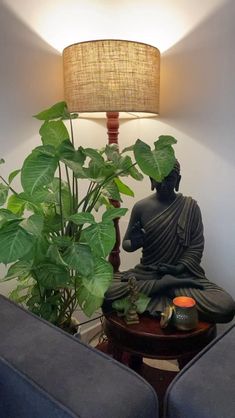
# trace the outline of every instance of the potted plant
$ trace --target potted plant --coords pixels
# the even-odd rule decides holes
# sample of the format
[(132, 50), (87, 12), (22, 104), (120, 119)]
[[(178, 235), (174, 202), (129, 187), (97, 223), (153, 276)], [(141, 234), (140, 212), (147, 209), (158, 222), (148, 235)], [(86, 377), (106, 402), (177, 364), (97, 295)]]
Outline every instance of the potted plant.
[[(173, 167), (175, 159), (172, 145), (177, 141), (171, 136), (161, 136), (155, 143), (153, 152), (148, 145), (139, 140), (131, 147), (118, 152), (116, 145), (108, 145), (101, 150), (91, 148), (75, 147), (72, 120), (78, 115), (69, 113), (65, 102), (59, 102), (50, 108), (39, 113), (35, 117), (43, 122), (39, 132), (43, 144), (34, 149), (26, 158), (21, 169), (14, 170), (6, 180), (1, 175), (0, 194), (0, 234), (0, 262), (10, 266), (3, 281), (16, 279), (16, 285), (9, 295), (11, 299), (25, 306), (34, 313), (59, 326), (63, 327), (70, 322), (73, 314), (78, 304), (88, 317), (102, 305), (104, 295), (111, 282), (113, 275), (113, 269), (107, 258), (115, 243), (115, 231), (112, 219), (124, 215), (128, 209), (112, 207), (109, 199), (121, 200), (121, 194), (133, 195), (133, 191), (121, 180), (126, 176), (131, 176), (137, 180), (141, 180), (143, 176), (139, 170), (159, 181), (168, 174)], [(22, 192), (14, 189), (14, 178), (21, 175)], [(80, 196), (79, 184), (88, 181), (88, 189), (84, 196)], [(128, 154), (134, 150), (134, 160)], [(93, 215), (100, 212), (99, 221)], [(66, 125), (70, 126), (70, 135)]]

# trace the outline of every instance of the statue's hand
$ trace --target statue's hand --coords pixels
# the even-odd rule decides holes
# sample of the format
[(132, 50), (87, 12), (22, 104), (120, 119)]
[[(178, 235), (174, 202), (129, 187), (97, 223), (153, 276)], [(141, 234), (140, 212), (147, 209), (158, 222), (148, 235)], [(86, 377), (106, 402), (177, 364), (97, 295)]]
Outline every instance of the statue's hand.
[(158, 267), (158, 271), (163, 274), (170, 274), (176, 276), (184, 272), (185, 270), (185, 266), (182, 264), (173, 265), (164, 263), (159, 263)]
[(138, 220), (133, 226), (131, 230), (130, 241), (131, 239), (131, 246), (134, 248), (138, 248), (143, 247), (145, 236), (145, 232), (144, 228), (142, 228), (140, 223)]

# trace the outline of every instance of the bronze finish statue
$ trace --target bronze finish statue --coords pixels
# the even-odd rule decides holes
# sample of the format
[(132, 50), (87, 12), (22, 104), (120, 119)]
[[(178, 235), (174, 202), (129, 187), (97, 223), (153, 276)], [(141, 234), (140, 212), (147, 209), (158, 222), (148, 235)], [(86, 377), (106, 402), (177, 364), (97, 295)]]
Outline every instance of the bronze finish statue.
[(190, 296), (196, 300), (200, 319), (215, 322), (229, 322), (235, 314), (235, 303), (231, 296), (220, 287), (207, 279), (200, 264), (204, 246), (203, 227), (200, 209), (195, 200), (178, 193), (181, 176), (179, 163), (176, 162), (174, 169), (160, 184), (151, 178), (152, 190), (156, 189), (156, 193), (138, 202), (134, 205), (128, 227), (123, 240), (123, 247), (128, 253), (142, 247), (142, 257), (139, 264), (132, 269), (121, 273), (121, 281), (114, 280), (114, 284), (106, 292), (104, 306), (105, 310), (114, 300), (128, 296), (129, 291), (128, 286), (128, 280), (131, 274), (136, 277), (138, 291), (152, 298), (146, 310), (153, 315), (159, 315), (171, 301), (175, 297), (181, 295)]

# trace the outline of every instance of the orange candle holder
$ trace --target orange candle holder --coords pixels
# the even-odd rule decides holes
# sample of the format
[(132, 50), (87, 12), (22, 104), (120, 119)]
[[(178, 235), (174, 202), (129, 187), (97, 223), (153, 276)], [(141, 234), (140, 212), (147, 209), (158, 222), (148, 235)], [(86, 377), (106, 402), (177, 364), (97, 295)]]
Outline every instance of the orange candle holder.
[(198, 315), (196, 306), (196, 302), (193, 298), (184, 296), (178, 296), (173, 299), (173, 309), (172, 322), (177, 329), (184, 331), (189, 331), (196, 328), (198, 324)]

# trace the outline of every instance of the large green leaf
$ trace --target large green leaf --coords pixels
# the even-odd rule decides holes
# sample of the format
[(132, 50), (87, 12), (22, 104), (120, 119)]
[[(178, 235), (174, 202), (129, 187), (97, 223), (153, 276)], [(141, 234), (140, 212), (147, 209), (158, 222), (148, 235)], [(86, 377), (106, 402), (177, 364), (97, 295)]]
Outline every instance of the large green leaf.
[(57, 265), (49, 263), (43, 263), (39, 265), (38, 265), (36, 269), (35, 270), (36, 275), (39, 281), (40, 285), (48, 289), (51, 289), (64, 287), (68, 286), (70, 277), (68, 271), (62, 266)]
[(143, 179), (144, 177), (142, 173), (134, 166), (132, 166), (129, 170), (129, 175), (130, 173), (131, 177), (138, 181), (144, 180)]
[(44, 223), (44, 219), (43, 217), (39, 215), (33, 214), (28, 218), (24, 220), (21, 224), (21, 225), (26, 231), (30, 233), (36, 237), (41, 237), (42, 232)]
[(1, 228), (3, 224), (10, 220), (17, 219), (18, 217), (13, 213), (9, 210), (7, 209), (2, 209), (4, 208), (0, 209), (0, 228)]
[(34, 265), (37, 265), (42, 263), (45, 261), (47, 252), (49, 247), (49, 244), (47, 239), (43, 234), (35, 240), (35, 244), (34, 245), (29, 252), (25, 254), (24, 259), (29, 261), (33, 260)]
[(104, 196), (106, 196), (110, 199), (116, 200), (122, 202), (122, 200), (119, 191), (118, 187), (114, 181), (110, 181), (109, 183), (105, 185), (102, 192)]
[(112, 221), (108, 222), (103, 222), (92, 225), (87, 228), (83, 231), (83, 235), (85, 239), (91, 248), (93, 253), (97, 256), (106, 257), (110, 253), (114, 246), (116, 237), (115, 236), (115, 229)]
[(165, 148), (166, 146), (173, 145), (177, 143), (177, 141), (173, 136), (165, 135), (160, 135), (158, 139), (154, 144), (156, 149), (159, 150)]
[(94, 208), (97, 212), (101, 206), (105, 206), (107, 208), (111, 208), (112, 206), (112, 205), (107, 197), (102, 193), (101, 193), (98, 198), (94, 207)]
[(80, 147), (76, 150), (70, 140), (66, 140), (62, 142), (58, 148), (57, 152), (59, 156), (61, 161), (66, 160), (68, 160), (73, 161), (78, 163), (82, 166), (86, 158), (86, 156), (83, 151), (83, 149), (84, 148)]
[(115, 208), (113, 207), (108, 209), (103, 213), (102, 220), (107, 222), (125, 215), (128, 210), (127, 208)]
[(111, 264), (105, 260), (101, 258), (95, 260), (95, 262), (94, 271), (91, 277), (83, 278), (82, 279), (83, 284), (89, 292), (95, 296), (104, 297), (105, 292), (106, 292), (109, 287), (113, 277), (113, 268)]
[(7, 204), (7, 208), (12, 212), (17, 215), (21, 216), (24, 212), (26, 204), (26, 201), (21, 198), (20, 195), (18, 195), (14, 194), (9, 197)]
[[(61, 266), (67, 267), (67, 265), (63, 259), (59, 250), (56, 244), (51, 244), (48, 249), (46, 256), (50, 261), (52, 263), (54, 263), (58, 265), (63, 265)], [(58, 238), (60, 238), (59, 236)]]
[(86, 178), (92, 181), (100, 182), (104, 180), (104, 167), (95, 161), (91, 161), (91, 162), (88, 167), (84, 167), (83, 170), (86, 176)]
[(44, 228), (46, 232), (59, 232), (61, 228), (61, 218), (59, 214), (54, 212), (56, 211), (54, 210), (49, 210), (51, 211), (46, 211), (44, 221)]
[(58, 160), (56, 156), (50, 155), (48, 151), (48, 153), (43, 153), (41, 148), (40, 150), (36, 149), (28, 156), (24, 162), (21, 173), (21, 179), (22, 185), (26, 193), (32, 195), (37, 192), (45, 186), (52, 182), (58, 164)]
[(83, 277), (80, 283), (79, 288), (77, 293), (77, 297), (79, 304), (87, 316), (91, 316), (102, 304), (105, 293), (111, 283), (113, 275), (113, 270), (111, 264), (106, 261), (102, 259), (97, 259), (95, 263), (95, 268), (92, 277), (88, 278)]
[(162, 181), (164, 177), (168, 175), (174, 167), (175, 161), (174, 151), (171, 145), (162, 146), (158, 149), (151, 150), (150, 146), (140, 140), (137, 140), (134, 148), (134, 152), (136, 160), (141, 170), (147, 175), (153, 178), (157, 181)]
[(48, 187), (49, 191), (51, 192), (50, 199), (55, 205), (56, 207), (56, 211), (59, 215), (61, 212), (61, 204), (62, 206), (62, 212), (64, 217), (69, 217), (71, 213), (73, 204), (72, 205), (72, 201), (73, 197), (72, 197), (67, 183), (63, 181), (60, 181), (60, 179), (56, 177)]
[(121, 151), (121, 155), (122, 154), (126, 152), (133, 151), (134, 149), (134, 143), (133, 145), (126, 147)]
[(29, 275), (31, 270), (32, 264), (32, 262), (24, 260), (20, 260), (10, 266), (6, 275), (1, 281), (6, 281), (10, 280), (14, 278), (25, 277)]
[(117, 165), (120, 160), (120, 154), (118, 150), (118, 145), (116, 144), (107, 144), (104, 151), (108, 159), (112, 161)]
[(87, 176), (81, 163), (79, 162), (70, 160), (63, 158), (63, 160), (62, 160), (66, 166), (72, 170), (75, 176), (75, 177), (83, 179), (87, 178)]
[(94, 312), (100, 308), (103, 302), (103, 297), (96, 296), (90, 293), (87, 289), (86, 287), (81, 284), (78, 290), (77, 295), (77, 299), (80, 306), (82, 310), (88, 318), (89, 317), (93, 314)]
[(70, 268), (75, 270), (79, 273), (84, 276), (88, 276), (92, 274), (93, 273), (94, 265), (94, 260), (89, 246), (85, 244), (71, 243), (73, 244), (69, 247), (67, 249), (63, 256), (64, 261), (66, 262), (69, 267)]
[(18, 198), (25, 202), (26, 204), (27, 209), (35, 211), (35, 212), (40, 211), (41, 211), (41, 203), (50, 202), (50, 194), (48, 190), (46, 189), (39, 189), (41, 190), (37, 190), (33, 195), (23, 192), (18, 195)]
[(62, 118), (68, 114), (67, 104), (63, 101), (57, 103), (51, 107), (33, 116), (36, 118), (40, 120), (48, 120)]
[(91, 213), (87, 212), (80, 212), (75, 214), (74, 214), (69, 217), (68, 220), (70, 220), (74, 223), (78, 225), (83, 225), (86, 223), (93, 224), (95, 223), (95, 219), (93, 215)]
[[(17, 285), (16, 288), (11, 291), (9, 295), (9, 299), (19, 304), (21, 304), (25, 302), (28, 298), (28, 294), (24, 291), (32, 286), (30, 285), (32, 284), (19, 284), (21, 285)], [(22, 293), (23, 290), (23, 295)]]
[(8, 178), (8, 183), (11, 184), (11, 183), (15, 177), (19, 174), (21, 170), (20, 169), (16, 169), (18, 170), (13, 170), (15, 171), (11, 172)]
[(69, 134), (67, 129), (63, 122), (61, 121), (45, 121), (39, 131), (42, 138), (43, 145), (51, 145), (55, 147), (59, 147), (61, 143), (69, 138)]
[(9, 190), (8, 186), (4, 185), (5, 184), (0, 184), (0, 206), (4, 205), (7, 199), (8, 194), (8, 190)]
[(24, 256), (32, 247), (34, 242), (32, 236), (22, 228), (21, 228), (19, 224), (20, 220), (13, 220), (4, 224), (0, 230), (0, 244), (1, 242), (0, 251), (0, 262), (7, 264), (15, 261)]
[(98, 164), (103, 165), (104, 165), (104, 160), (101, 154), (96, 150), (92, 148), (86, 148), (84, 149), (83, 150), (84, 154), (89, 157)]
[(117, 186), (120, 193), (130, 196), (134, 197), (134, 193), (130, 187), (123, 183), (119, 178), (115, 178), (114, 181)]
[(131, 166), (133, 166), (133, 163), (130, 157), (131, 156), (124, 156), (126, 157), (121, 156), (119, 161), (118, 164), (118, 169), (125, 172), (123, 174), (124, 176), (128, 175), (129, 171)]

